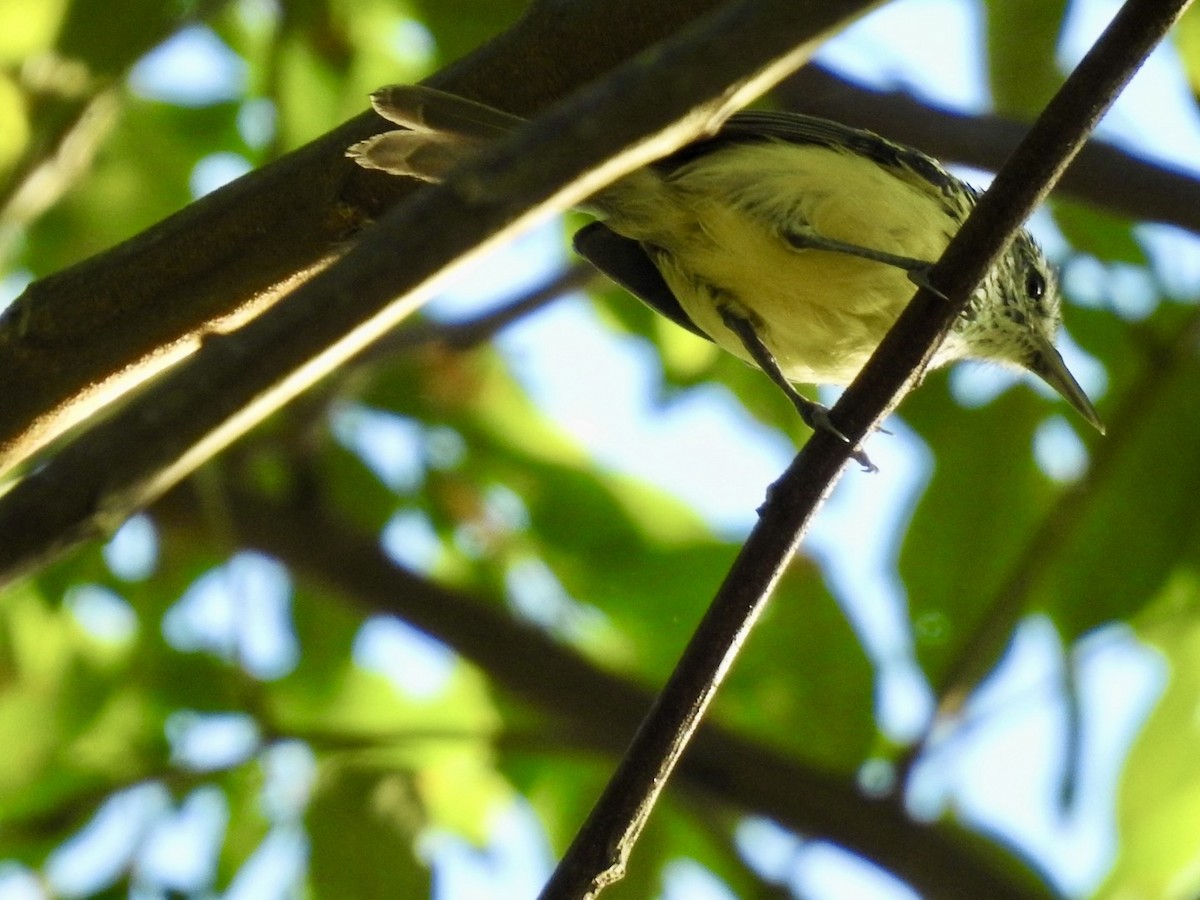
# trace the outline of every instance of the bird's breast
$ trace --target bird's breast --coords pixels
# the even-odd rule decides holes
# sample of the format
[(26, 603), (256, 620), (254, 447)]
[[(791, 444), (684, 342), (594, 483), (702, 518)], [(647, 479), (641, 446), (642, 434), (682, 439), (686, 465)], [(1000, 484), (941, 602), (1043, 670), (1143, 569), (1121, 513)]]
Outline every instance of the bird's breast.
[(642, 174), (619, 183), (600, 202), (613, 230), (646, 245), (676, 297), (693, 322), (724, 348), (746, 360), (750, 355), (722, 321), (721, 306), (732, 306), (756, 324), (756, 330), (788, 378), (796, 382), (841, 384), (851, 381), (914, 294), (915, 287), (904, 270), (889, 263), (865, 259), (850, 252), (794, 246), (784, 235), (804, 234), (932, 263), (939, 257), (957, 225), (936, 193), (863, 157), (826, 147), (769, 142), (734, 145), (704, 156), (665, 175)]

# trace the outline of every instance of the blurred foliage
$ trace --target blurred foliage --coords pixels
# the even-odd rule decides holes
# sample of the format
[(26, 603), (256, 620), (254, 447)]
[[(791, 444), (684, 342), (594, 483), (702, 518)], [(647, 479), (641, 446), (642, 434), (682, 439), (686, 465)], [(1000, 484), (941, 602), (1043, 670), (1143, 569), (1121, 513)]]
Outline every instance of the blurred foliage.
[[(4, 592), (0, 610), (0, 885), (33, 878), (49, 896), (151, 891), (203, 896), (230, 888), (281, 897), (299, 882), (315, 897), (451, 897), (468, 859), (502, 892), (514, 814), (535, 814), (543, 833), (523, 852), (544, 868), (566, 845), (613, 767), (611, 745), (589, 745), (600, 715), (566, 683), (521, 690), (513, 673), (540, 670), (530, 633), (568, 648), (604, 679), (647, 690), (663, 681), (739, 547), (662, 489), (609, 471), (535, 406), (507, 357), (488, 347), (456, 352), (434, 342), (375, 358), (253, 434), (156, 510), (103, 548), (94, 546)], [(1078, 477), (1054, 481), (1034, 454), (1034, 438), (1057, 418), (1061, 406), (1020, 385), (975, 410), (962, 408), (939, 373), (904, 403), (903, 416), (934, 460), (927, 482), (883, 550), (906, 604), (902, 659), (881, 659), (860, 618), (875, 598), (841, 596), (824, 559), (800, 556), (718, 700), (713, 719), (812, 770), (852, 783), (872, 766), (921, 752), (886, 726), (884, 672), (915, 664), (946, 711), (974, 710), (966, 725), (949, 715), (942, 731), (996, 735), (1013, 708), (976, 712), (980, 682), (1008, 664), (1013, 635), (1032, 612), (1048, 617), (1062, 643), (1063, 666), (1080, 670), (1104, 638), (1135, 635), (1163, 674), (1159, 698), (1134, 725), (1117, 790), (1117, 850), (1100, 892), (1107, 896), (1194, 897), (1199, 851), (1191, 828), (1200, 799), (1195, 718), (1200, 549), (1200, 431), (1195, 420), (1198, 321), (1193, 298), (1161, 299), (1135, 322), (1095, 305), (1068, 309), (1071, 337), (1105, 366), (1107, 439), (1087, 434), (1074, 419), (1063, 428), (1086, 464)], [(6, 277), (40, 277), (123, 239), (191, 201), (209, 166), (258, 166), (357, 113), (377, 85), (420, 78), (501, 30), (523, 13), (523, 4), (386, 0), (0, 2), (0, 252)], [(305, 509), (333, 516), (370, 553), (380, 545), (411, 571), (461, 595), (466, 613), (432, 636), (398, 626), (370, 584), (352, 590), (298, 549), (273, 561), (244, 533), (232, 487), (291, 517), (279, 523), (316, 547), (331, 535), (306, 526)], [(754, 872), (732, 837), (747, 809), (691, 785), (669, 790), (613, 897), (657, 897), (670, 865), (692, 859), (739, 896), (785, 895), (786, 874)], [(732, 395), (771, 433), (790, 441), (799, 430), (790, 404), (754, 372), (603, 284), (595, 290), (601, 325), (614, 337), (660, 348), (662, 405), (700, 386)], [(1058, 84), (1054, 50), (1066, 3), (989, 1), (985, 40), (998, 107), (1032, 114)], [(1078, 261), (1148, 267), (1134, 224), (1098, 209), (1059, 203), (1053, 212)], [(180, 39), (217, 42), (231, 73), (221, 89), (202, 95), (161, 91), (138, 60)], [(116, 850), (106, 844), (101, 862), (78, 862), (107, 809), (144, 797)], [(1178, 37), (1183, 69), (1194, 82), (1200, 67), (1195, 12)], [(480, 629), (495, 647), (487, 662), (471, 662), (452, 651)], [(1039, 702), (1072, 699), (1069, 678), (1039, 683)], [(1090, 753), (1088, 728), (1048, 754)], [(163, 845), (187, 837), (190, 856), (165, 865)]]
[(1032, 119), (1049, 100), (1060, 85), (1063, 77), (1056, 63), (1056, 51), (1062, 20), (1069, 4), (1063, 0), (993, 0), (983, 4), (986, 16), (985, 37), (991, 89), (997, 110), (1018, 119)]

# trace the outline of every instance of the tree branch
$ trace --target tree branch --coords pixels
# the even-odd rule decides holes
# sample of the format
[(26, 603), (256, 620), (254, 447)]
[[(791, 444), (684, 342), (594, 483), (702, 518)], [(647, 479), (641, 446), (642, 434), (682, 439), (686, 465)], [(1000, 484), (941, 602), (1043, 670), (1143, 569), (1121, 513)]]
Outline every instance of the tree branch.
[(374, 358), (404, 352), (418, 345), (438, 343), (459, 351), (464, 351), (488, 342), (508, 326), (570, 292), (583, 290), (601, 277), (598, 271), (586, 263), (576, 261), (537, 286), (494, 309), (463, 321), (447, 322), (426, 321), (406, 327), (381, 340), (363, 355), (363, 361), (368, 362)]
[[(993, 115), (966, 115), (922, 102), (904, 91), (878, 91), (846, 80), (817, 64), (807, 66), (777, 86), (772, 95), (786, 107), (877, 131), (891, 139), (910, 144), (946, 162), (956, 162), (997, 172), (1028, 130), (1029, 124)], [(1056, 191), (1133, 219), (1163, 222), (1200, 233), (1200, 178), (1193, 172), (1149, 162), (1095, 138), (1088, 141), (1057, 185)]]
[(773, 486), (759, 520), (619, 766), (543, 892), (543, 898), (593, 897), (621, 876), (630, 853), (660, 793), (813, 518), (854, 449), (920, 376), (978, 285), (1064, 169), (1109, 104), (1187, 5), (1187, 0), (1129, 0), (1045, 110), (927, 276), (940, 290), (922, 287), (833, 410), (834, 420), (849, 441), (820, 430), (807, 442), (783, 478)]
[(0, 498), (0, 583), (93, 536), (104, 534), (325, 374), (342, 365), (421, 305), (454, 267), (556, 211), (570, 207), (617, 177), (677, 148), (774, 83), (803, 60), (821, 34), (861, 8), (862, 0), (822, 4), (819, 14), (801, 9), (793, 0), (738, 0), (656, 48), (654, 55), (625, 64), (603, 80), (483, 152), (441, 184), (427, 186), (379, 221), (342, 259), (294, 291), (290, 297), (232, 334), (210, 338), (198, 352), (104, 422), (97, 425)]
[[(363, 227), (414, 190), (414, 183), (367, 172), (344, 158), (344, 148), (390, 126), (369, 110), (299, 149), (197, 200), (171, 217), (114, 248), (31, 284), (0, 320), (0, 473), (14, 466), (125, 391), (195, 351), (206, 335), (226, 332), (244, 323), (328, 264)], [(588, 0), (556, 4), (553, 16), (531, 11), (513, 28), (428, 80), (431, 85), (525, 116), (532, 115), (722, 4), (717, 0), (673, 0), (647, 4), (638, 0)], [(811, 7), (821, 22), (823, 2), (796, 0), (797, 11)], [(838, 3), (843, 11), (865, 9), (872, 0)]]

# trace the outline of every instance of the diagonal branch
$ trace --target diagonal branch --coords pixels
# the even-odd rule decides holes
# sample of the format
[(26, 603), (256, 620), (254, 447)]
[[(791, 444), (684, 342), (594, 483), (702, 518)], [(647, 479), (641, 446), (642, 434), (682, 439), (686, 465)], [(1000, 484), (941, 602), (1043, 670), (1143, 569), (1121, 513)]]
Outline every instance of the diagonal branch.
[[(203, 197), (162, 222), (110, 250), (31, 284), (0, 320), (0, 475), (129, 389), (195, 351), (206, 335), (227, 332), (250, 319), (331, 262), (364, 226), (414, 190), (411, 183), (366, 172), (343, 157), (345, 147), (387, 127), (376, 114), (367, 111), (303, 147)], [(430, 79), (432, 85), (528, 117), (721, 5), (720, 0), (590, 0), (557, 4), (552, 15), (535, 8), (508, 31)], [(798, 14), (809, 8), (816, 21), (829, 21), (821, 0), (795, 0)], [(878, 0), (841, 1), (836, 6), (842, 18), (863, 10)]]
[(656, 48), (654, 55), (636, 59), (457, 169), (445, 183), (424, 188), (387, 215), (338, 261), (270, 310), (232, 334), (214, 337), (190, 358), (0, 498), (0, 583), (53, 557), (84, 540), (105, 533), (326, 374), (344, 364), (422, 304), (457, 266), (548, 216), (573, 205), (616, 178), (682, 145), (799, 65), (824, 33), (861, 8), (861, 0), (824, 3), (819, 14), (799, 8), (794, 0), (737, 0)]
[(487, 343), (501, 331), (520, 319), (538, 310), (566, 294), (584, 290), (600, 278), (599, 272), (586, 263), (576, 261), (531, 290), (514, 298), (497, 308), (464, 321), (448, 322), (420, 322), (404, 328), (378, 342), (362, 358), (365, 363), (374, 358), (405, 352), (416, 346), (437, 342), (460, 352)]
[(927, 277), (941, 292), (923, 286), (832, 412), (848, 441), (820, 430), (808, 441), (781, 480), (774, 485), (759, 520), (627, 752), (542, 894), (545, 900), (595, 896), (623, 875), (628, 857), (661, 792), (815, 514), (830, 492), (850, 453), (921, 375), (969, 298), (1025, 220), (1045, 196), (1116, 95), (1186, 7), (1188, 0), (1129, 0), (1045, 110)]

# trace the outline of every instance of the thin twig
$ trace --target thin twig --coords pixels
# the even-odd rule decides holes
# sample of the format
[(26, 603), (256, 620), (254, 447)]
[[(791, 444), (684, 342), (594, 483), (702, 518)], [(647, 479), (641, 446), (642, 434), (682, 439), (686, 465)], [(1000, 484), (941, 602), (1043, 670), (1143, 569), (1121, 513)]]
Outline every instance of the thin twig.
[(811, 521), (846, 463), (848, 454), (882, 418), (925, 367), (966, 302), (1032, 210), (1043, 199), (1106, 108), (1186, 6), (1186, 0), (1130, 0), (1045, 110), (928, 276), (943, 296), (923, 287), (831, 413), (849, 442), (820, 431), (809, 440), (783, 478), (774, 486), (758, 522), (618, 768), (542, 896), (546, 900), (594, 896), (623, 874), (625, 863), (663, 787)]
[(457, 322), (423, 322), (407, 327), (380, 341), (362, 356), (365, 361), (434, 343), (440, 344), (458, 350), (466, 350), (487, 342), (502, 330), (567, 293), (582, 290), (599, 278), (599, 272), (587, 264), (576, 261), (541, 284), (494, 309), (477, 316)]

